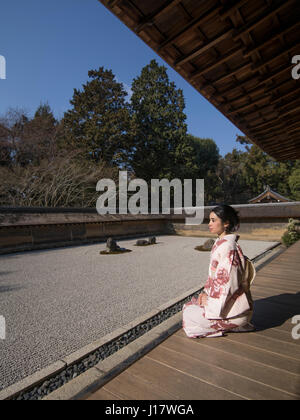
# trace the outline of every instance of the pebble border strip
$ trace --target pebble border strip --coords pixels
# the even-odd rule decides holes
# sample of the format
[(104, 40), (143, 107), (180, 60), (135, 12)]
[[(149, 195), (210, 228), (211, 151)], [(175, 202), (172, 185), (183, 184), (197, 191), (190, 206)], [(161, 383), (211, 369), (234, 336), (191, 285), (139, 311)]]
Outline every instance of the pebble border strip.
[(12, 400), (40, 400), (54, 391), (58, 389), (81, 374), (85, 372), (116, 352), (148, 332), (152, 329), (176, 314), (182, 310), (184, 304), (191, 300), (193, 296), (197, 296), (203, 290), (203, 286), (199, 291), (189, 296), (172, 306), (162, 311), (151, 318), (128, 331), (116, 340), (102, 346), (98, 349), (79, 362), (69, 366), (57, 375), (30, 389), (23, 392), (12, 398)]

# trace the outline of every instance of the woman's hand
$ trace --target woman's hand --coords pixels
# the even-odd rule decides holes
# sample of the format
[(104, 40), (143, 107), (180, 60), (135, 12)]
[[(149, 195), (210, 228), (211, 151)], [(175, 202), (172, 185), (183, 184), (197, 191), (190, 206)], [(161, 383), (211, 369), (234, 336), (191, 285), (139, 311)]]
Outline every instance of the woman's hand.
[(207, 298), (208, 298), (206, 294), (207, 293), (203, 293), (199, 294), (198, 302), (200, 306), (206, 306), (207, 304)]

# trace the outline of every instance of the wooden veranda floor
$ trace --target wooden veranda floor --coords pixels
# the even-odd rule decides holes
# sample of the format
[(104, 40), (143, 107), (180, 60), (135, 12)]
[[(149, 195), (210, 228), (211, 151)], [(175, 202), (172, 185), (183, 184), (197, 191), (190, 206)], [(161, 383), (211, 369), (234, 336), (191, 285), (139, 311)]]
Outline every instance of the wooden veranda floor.
[(254, 321), (257, 331), (250, 333), (228, 333), (227, 337), (198, 339), (189, 339), (181, 329), (88, 398), (93, 400), (166, 400), (267, 399), (300, 400), (300, 339), (296, 340), (292, 336), (293, 327), (296, 335), (300, 335), (300, 328), (296, 330), (296, 324), (292, 324), (292, 318), (300, 313), (300, 241), (299, 241), (277, 257), (258, 272), (252, 290), (255, 301)]

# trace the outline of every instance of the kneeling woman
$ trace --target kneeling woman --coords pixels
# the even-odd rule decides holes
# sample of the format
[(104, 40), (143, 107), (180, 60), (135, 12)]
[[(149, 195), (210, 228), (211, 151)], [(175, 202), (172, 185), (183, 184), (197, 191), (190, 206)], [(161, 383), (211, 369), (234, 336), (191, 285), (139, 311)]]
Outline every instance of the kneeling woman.
[(187, 336), (191, 338), (204, 337), (211, 337), (222, 336), (225, 331), (241, 332), (254, 330), (254, 326), (250, 323), (253, 313), (253, 305), (251, 294), (244, 291), (242, 281), (245, 268), (245, 258), (240, 246), (237, 242), (240, 236), (234, 233), (239, 229), (240, 221), (237, 213), (231, 206), (221, 205), (214, 208), (210, 214), (209, 232), (219, 235), (212, 248), (210, 257), (209, 274), (208, 279), (204, 287), (204, 293), (200, 294), (198, 299), (194, 298), (183, 307), (183, 328)]

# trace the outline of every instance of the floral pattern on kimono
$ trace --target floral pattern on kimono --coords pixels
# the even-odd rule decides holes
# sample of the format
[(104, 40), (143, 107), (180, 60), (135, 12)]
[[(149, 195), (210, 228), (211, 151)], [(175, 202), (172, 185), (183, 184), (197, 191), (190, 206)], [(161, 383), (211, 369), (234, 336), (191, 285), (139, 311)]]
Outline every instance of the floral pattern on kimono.
[(199, 301), (194, 298), (183, 307), (183, 327), (187, 335), (192, 338), (200, 336), (211, 336), (222, 335), (222, 332), (240, 326), (246, 325), (252, 316), (251, 305), (242, 287), (242, 278), (245, 268), (245, 258), (238, 243), (239, 235), (233, 234), (228, 234), (221, 239), (217, 239), (212, 248), (210, 258), (209, 273), (207, 281), (204, 287), (204, 291), (207, 296), (207, 304), (204, 306), (200, 306)]

